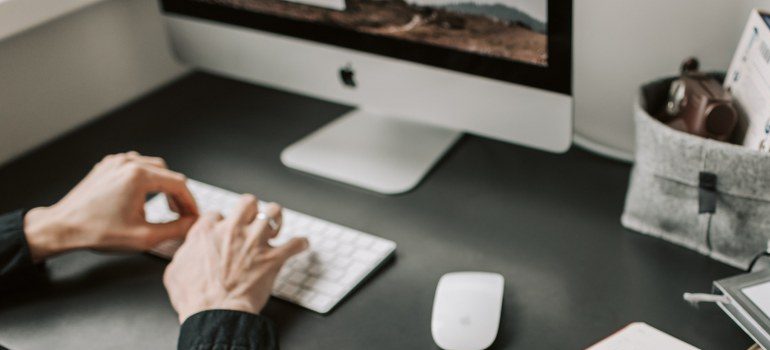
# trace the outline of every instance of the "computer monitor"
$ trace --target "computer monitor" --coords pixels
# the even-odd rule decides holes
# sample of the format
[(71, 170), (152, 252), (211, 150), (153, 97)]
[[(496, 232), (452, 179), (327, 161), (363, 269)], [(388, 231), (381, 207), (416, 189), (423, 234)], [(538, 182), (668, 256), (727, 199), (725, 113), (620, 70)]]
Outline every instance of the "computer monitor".
[(564, 152), (570, 147), (572, 134), (572, 0), (161, 0), (173, 49), (181, 60), (211, 72), (350, 105), (357, 108), (285, 149), (280, 156), (286, 166), (383, 193), (400, 193), (413, 189), (462, 133), (466, 132), (553, 152)]

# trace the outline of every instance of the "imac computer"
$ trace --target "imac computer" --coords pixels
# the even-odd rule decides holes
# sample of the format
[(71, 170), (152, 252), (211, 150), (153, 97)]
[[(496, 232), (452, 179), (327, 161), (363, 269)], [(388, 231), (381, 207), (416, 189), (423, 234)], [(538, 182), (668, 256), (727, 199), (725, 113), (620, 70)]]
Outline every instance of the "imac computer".
[(572, 77), (572, 0), (161, 0), (172, 48), (181, 60), (206, 71), (356, 107), (355, 109), (286, 148), (279, 157), (289, 167), (382, 193), (393, 194), (412, 190), (452, 145), (465, 132), (554, 152), (564, 152), (571, 146), (573, 123)]

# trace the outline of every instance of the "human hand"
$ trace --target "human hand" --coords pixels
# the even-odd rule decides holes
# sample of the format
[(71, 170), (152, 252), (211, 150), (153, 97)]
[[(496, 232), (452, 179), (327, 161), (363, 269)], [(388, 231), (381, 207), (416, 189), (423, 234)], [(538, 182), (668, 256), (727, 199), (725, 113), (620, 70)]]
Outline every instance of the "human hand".
[[(33, 260), (37, 262), (51, 256), (70, 250), (85, 248), (104, 250), (148, 250), (164, 240), (184, 237), (197, 218), (197, 207), (194, 199), (187, 187), (185, 175), (168, 170), (164, 161), (160, 158), (142, 156), (135, 152), (106, 156), (85, 178), (62, 199), (52, 206), (32, 209), (25, 216), (25, 233)], [(151, 224), (145, 221), (144, 208), (146, 196), (151, 193), (165, 193), (170, 199), (170, 206), (180, 213), (180, 220), (162, 224)]]
[(258, 218), (258, 203), (255, 197), (250, 195), (243, 195), (234, 211), (224, 220), (220, 214), (210, 213), (203, 214), (189, 232), (185, 241), (175, 254), (164, 275), (164, 283), (174, 309), (178, 312), (180, 323), (193, 314), (204, 310), (219, 309), (242, 311), (255, 314), (259, 313), (267, 302), (276, 277), (286, 260), (306, 249), (309, 243), (303, 238), (293, 238), (280, 247), (271, 247), (268, 240), (276, 236), (280, 230), (281, 214), (281, 207), (273, 203), (264, 206), (261, 212), (278, 223), (277, 229), (273, 229), (267, 219)]

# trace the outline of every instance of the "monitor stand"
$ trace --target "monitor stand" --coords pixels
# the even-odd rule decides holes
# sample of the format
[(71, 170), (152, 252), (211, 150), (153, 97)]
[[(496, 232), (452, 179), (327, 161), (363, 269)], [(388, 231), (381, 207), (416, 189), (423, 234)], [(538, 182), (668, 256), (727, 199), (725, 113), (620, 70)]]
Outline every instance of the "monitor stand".
[(437, 162), (461, 136), (461, 132), (399, 119), (381, 116), (359, 110), (353, 110), (288, 147), (281, 153), (281, 161), (288, 167), (385, 194), (396, 194), (406, 192), (414, 188)]

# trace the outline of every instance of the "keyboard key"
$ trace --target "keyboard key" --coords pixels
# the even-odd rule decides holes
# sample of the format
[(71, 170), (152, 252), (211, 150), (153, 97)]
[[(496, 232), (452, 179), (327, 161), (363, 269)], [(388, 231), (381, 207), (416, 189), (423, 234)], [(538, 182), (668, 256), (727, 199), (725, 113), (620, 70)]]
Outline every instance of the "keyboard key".
[(329, 297), (322, 294), (317, 294), (310, 302), (310, 306), (315, 309), (318, 310), (328, 310), (330, 307), (333, 300), (333, 299)]
[(318, 278), (314, 277), (310, 277), (306, 279), (305, 279), (303, 283), (302, 284), (303, 286), (308, 288), (309, 289), (313, 289), (313, 287), (319, 280)]
[(345, 257), (346, 256), (337, 255), (333, 261), (331, 262), (332, 266), (333, 266), (338, 269), (345, 270), (349, 267), (352, 262), (352, 259)]
[(351, 275), (354, 276), (359, 277), (363, 275), (369, 270), (368, 266), (357, 262), (352, 262), (347, 271), (347, 275)]
[(277, 280), (285, 280), (292, 271), (288, 266), (284, 265), (284, 266), (279, 272), (277, 276)]
[(369, 251), (363, 250), (358, 250), (353, 253), (353, 257), (355, 260), (363, 262), (368, 264), (372, 264), (377, 263), (380, 258), (380, 256), (376, 254)]
[(306, 280), (308, 276), (304, 273), (298, 271), (294, 271), (290, 273), (286, 279), (289, 282), (297, 284), (302, 284)]
[(355, 242), (356, 246), (360, 247), (361, 248), (367, 248), (373, 244), (374, 240), (372, 237), (362, 234), (359, 234)]
[(282, 289), (284, 285), (285, 284), (281, 281), (277, 280), (276, 281), (273, 287), (273, 291), (276, 292)]
[(372, 250), (379, 253), (384, 253), (390, 251), (392, 245), (388, 242), (384, 240), (375, 240), (371, 247)]
[(284, 223), (285, 224), (294, 225), (294, 222), (298, 217), (299, 216), (292, 211), (290, 210), (285, 210), (282, 212), (282, 216)]
[[(312, 220), (312, 218), (308, 216), (301, 213), (295, 212), (293, 212), (295, 216), (293, 218), (295, 226), (296, 225), (299, 227), (306, 227)], [(288, 209), (283, 209), (286, 210), (290, 210)]]
[(300, 289), (297, 285), (290, 283), (285, 283), (280, 285), (280, 286), (276, 288), (279, 293), (284, 296), (288, 296), (292, 297), (296, 295), (300, 290)]
[(341, 233), (342, 232), (342, 228), (339, 227), (335, 225), (336, 226), (329, 226), (329, 228), (325, 231), (326, 235), (332, 238), (338, 237)]
[(310, 275), (318, 276), (322, 274), (324, 270), (324, 269), (321, 264), (316, 264), (314, 265), (309, 267), (308, 270), (307, 270)]
[(284, 293), (292, 295), (296, 295), (300, 290), (299, 286), (290, 283), (286, 283), (283, 285), (283, 289)]
[(323, 222), (319, 221), (316, 221), (312, 223), (311, 224), (309, 228), (309, 229), (315, 232), (319, 232), (324, 230), (327, 228), (327, 224)]
[(361, 278), (361, 276), (357, 274), (353, 274), (349, 273), (343, 276), (339, 281), (343, 284), (348, 285), (353, 285), (357, 283)]
[(316, 248), (320, 246), (323, 242), (321, 237), (318, 236), (320, 235), (310, 235), (306, 237), (308, 240), (309, 245), (315, 249)]
[(316, 294), (311, 291), (303, 289), (300, 290), (300, 291), (295, 294), (295, 300), (303, 304), (303, 305), (307, 305), (309, 302)]
[(315, 258), (319, 261), (323, 263), (328, 263), (334, 260), (335, 258), (335, 254), (328, 252), (321, 251), (317, 251), (315, 254)]
[(308, 268), (311, 264), (313, 259), (314, 259), (313, 255), (314, 255), (312, 251), (306, 251), (290, 259), (291, 267), (295, 269), (302, 270)]
[(338, 245), (337, 242), (330, 240), (324, 240), (318, 245), (318, 249), (324, 251), (335, 251)]
[(313, 278), (309, 278), (305, 285), (310, 288), (332, 297), (338, 296), (343, 293), (344, 289), (341, 285), (329, 282), (321, 279)]
[(332, 281), (336, 281), (340, 279), (344, 274), (342, 270), (336, 269), (324, 269), (321, 274), (320, 277), (326, 280)]
[(348, 230), (342, 230), (340, 233), (339, 237), (340, 241), (344, 242), (351, 243), (356, 239), (356, 234)]
[(337, 254), (344, 256), (350, 256), (354, 251), (354, 247), (349, 244), (343, 243), (338, 246), (337, 251), (336, 249)]

